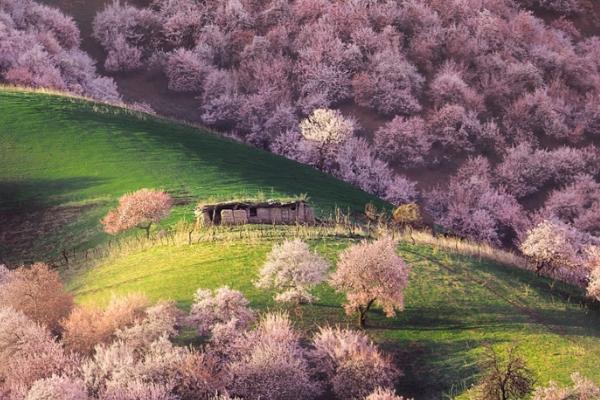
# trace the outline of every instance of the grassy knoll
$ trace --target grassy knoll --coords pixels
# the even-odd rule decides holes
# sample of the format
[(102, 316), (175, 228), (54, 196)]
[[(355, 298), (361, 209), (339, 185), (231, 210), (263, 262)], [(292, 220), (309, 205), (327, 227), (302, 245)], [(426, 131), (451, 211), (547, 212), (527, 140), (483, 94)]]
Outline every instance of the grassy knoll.
[(0, 89), (0, 226), (0, 260), (45, 258), (57, 255), (60, 251), (93, 246), (106, 241), (108, 237), (100, 231), (99, 220), (123, 193), (145, 187), (166, 189), (178, 197), (179, 205), (168, 223), (186, 217), (192, 219), (193, 202), (200, 199), (262, 193), (269, 197), (289, 196), (307, 194), (320, 213), (329, 213), (335, 206), (359, 210), (375, 198), (351, 186), (308, 167), (244, 145), (223, 139), (201, 130), (117, 108), (75, 99), (46, 94)]
[[(393, 319), (385, 319), (380, 312), (371, 312), (369, 334), (394, 356), (405, 373), (398, 386), (399, 392), (421, 399), (440, 399), (448, 396), (464, 398), (478, 371), (476, 362), (486, 341), (502, 349), (516, 340), (541, 384), (551, 379), (567, 383), (571, 371), (579, 371), (600, 383), (600, 371), (597, 367), (600, 356), (600, 313), (580, 307), (581, 293), (578, 289), (550, 282), (527, 272), (488, 262), (442, 252), (429, 245), (412, 245), (402, 242), (399, 253), (414, 267), (406, 297), (406, 310)], [(251, 300), (253, 307), (262, 310), (279, 308), (272, 300), (272, 294), (253, 287), (252, 282), (274, 240), (253, 238), (186, 245), (162, 245), (115, 258), (78, 273), (69, 273), (69, 287), (81, 302), (106, 302), (112, 293), (145, 292), (151, 299), (174, 298), (183, 309), (189, 307), (193, 293), (199, 287), (215, 288), (225, 284), (240, 290)], [(324, 285), (316, 290), (320, 300), (313, 305), (303, 307), (301, 315), (295, 317), (300, 328), (311, 330), (320, 324), (338, 324), (356, 326), (354, 319), (346, 316), (339, 306), (343, 298)], [(340, 250), (351, 243), (353, 239), (323, 238), (309, 241), (313, 247), (333, 261)]]

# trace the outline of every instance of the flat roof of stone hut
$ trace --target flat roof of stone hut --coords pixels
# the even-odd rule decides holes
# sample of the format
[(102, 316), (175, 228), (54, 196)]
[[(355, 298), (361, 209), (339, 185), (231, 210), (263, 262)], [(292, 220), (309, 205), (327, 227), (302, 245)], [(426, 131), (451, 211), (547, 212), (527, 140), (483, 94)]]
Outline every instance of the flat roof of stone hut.
[(211, 209), (218, 208), (245, 207), (270, 208), (283, 207), (296, 205), (301, 204), (307, 204), (307, 201), (299, 199), (300, 200), (291, 200), (287, 201), (279, 200), (236, 200), (226, 201), (209, 204), (199, 204), (196, 209), (202, 211), (207, 211)]

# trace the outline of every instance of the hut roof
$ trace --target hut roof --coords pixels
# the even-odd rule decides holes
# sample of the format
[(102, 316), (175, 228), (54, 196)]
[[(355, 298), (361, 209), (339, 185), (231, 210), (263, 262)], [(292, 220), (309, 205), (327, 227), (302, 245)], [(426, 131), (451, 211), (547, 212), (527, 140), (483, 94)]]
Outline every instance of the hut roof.
[(301, 203), (305, 204), (307, 203), (306, 199), (297, 198), (299, 199), (269, 199), (263, 200), (251, 199), (231, 200), (213, 203), (209, 204), (203, 203), (198, 204), (196, 208), (197, 211), (207, 211), (218, 207), (220, 208), (224, 208), (240, 206), (245, 207), (260, 207), (267, 208), (282, 207), (300, 204)]

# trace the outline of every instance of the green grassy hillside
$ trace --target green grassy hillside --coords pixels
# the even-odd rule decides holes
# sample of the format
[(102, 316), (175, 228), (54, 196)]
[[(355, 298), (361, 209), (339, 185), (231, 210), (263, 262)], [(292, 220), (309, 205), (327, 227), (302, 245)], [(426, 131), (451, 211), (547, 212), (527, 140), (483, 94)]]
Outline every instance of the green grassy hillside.
[(378, 200), (351, 186), (308, 167), (244, 145), (219, 138), (201, 130), (117, 108), (65, 97), (0, 89), (0, 227), (0, 261), (15, 259), (32, 260), (55, 256), (63, 249), (69, 250), (93, 246), (106, 241), (109, 237), (100, 231), (99, 220), (123, 193), (145, 187), (166, 189), (177, 196), (180, 203), (169, 222), (185, 217), (191, 220), (194, 202), (199, 199), (261, 192), (270, 197), (307, 194), (319, 212), (328, 213), (336, 206), (346, 209), (362, 210), (367, 202)]
[[(378, 311), (371, 312), (368, 333), (393, 356), (405, 373), (398, 385), (398, 392), (419, 399), (467, 398), (468, 387), (475, 381), (478, 371), (477, 363), (486, 342), (502, 350), (516, 341), (541, 385), (553, 380), (568, 383), (571, 372), (578, 371), (600, 383), (600, 314), (580, 306), (582, 292), (575, 288), (550, 282), (531, 273), (485, 261), (445, 253), (430, 246), (402, 243), (400, 253), (413, 269), (406, 295), (406, 309), (395, 318), (387, 319)], [(194, 291), (199, 287), (212, 288), (228, 285), (243, 292), (251, 301), (253, 307), (262, 310), (279, 308), (272, 300), (272, 293), (254, 288), (252, 282), (272, 245), (273, 240), (252, 238), (200, 243), (192, 245), (160, 245), (114, 258), (88, 270), (67, 274), (68, 286), (76, 295), (79, 302), (105, 303), (113, 293), (144, 292), (152, 299), (175, 299), (182, 308), (189, 308)], [(319, 324), (341, 324), (356, 327), (356, 321), (344, 314), (340, 306), (344, 298), (323, 284), (316, 292), (321, 299), (311, 306), (303, 306), (301, 315), (295, 317), (298, 326), (311, 331)], [(351, 239), (324, 237), (310, 241), (311, 245), (333, 262), (338, 252), (351, 243)]]

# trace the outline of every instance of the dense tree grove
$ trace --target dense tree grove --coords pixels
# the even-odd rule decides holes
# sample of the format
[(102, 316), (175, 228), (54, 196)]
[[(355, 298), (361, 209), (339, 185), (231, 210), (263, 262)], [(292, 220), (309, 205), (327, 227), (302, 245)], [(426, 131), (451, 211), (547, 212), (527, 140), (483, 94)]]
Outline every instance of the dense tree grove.
[(0, 82), (22, 86), (50, 88), (107, 101), (116, 101), (120, 99), (116, 85), (112, 79), (98, 76), (96, 72), (95, 62), (84, 52), (79, 49), (80, 39), (80, 32), (72, 18), (64, 15), (57, 9), (43, 5), (31, 0), (3, 0), (0, 4)]
[[(365, 334), (346, 329), (323, 327), (311, 338), (296, 329), (287, 314), (280, 312), (265, 312), (258, 318), (241, 292), (224, 287), (214, 290), (198, 288), (189, 315), (176, 308), (174, 302), (160, 301), (151, 306), (144, 296), (136, 294), (112, 298), (106, 307), (84, 304), (73, 307), (71, 297), (56, 302), (65, 296), (58, 275), (42, 263), (10, 271), (0, 265), (0, 292), (4, 296), (0, 304), (0, 398), (10, 400), (133, 400), (148, 399), (165, 400), (256, 399), (277, 400), (316, 399), (324, 393), (332, 393), (336, 399), (398, 399), (393, 390), (399, 371), (392, 361), (373, 344)], [(184, 328), (193, 328), (208, 338), (205, 344), (192, 347), (177, 346), (172, 341)], [(24, 273), (32, 279), (32, 285), (40, 292), (19, 290)], [(288, 249), (284, 242), (283, 251), (293, 258), (297, 249)], [(63, 317), (50, 313), (56, 307)], [(48, 292), (48, 288), (56, 289), (56, 293)], [(28, 302), (36, 301), (35, 308)]]

